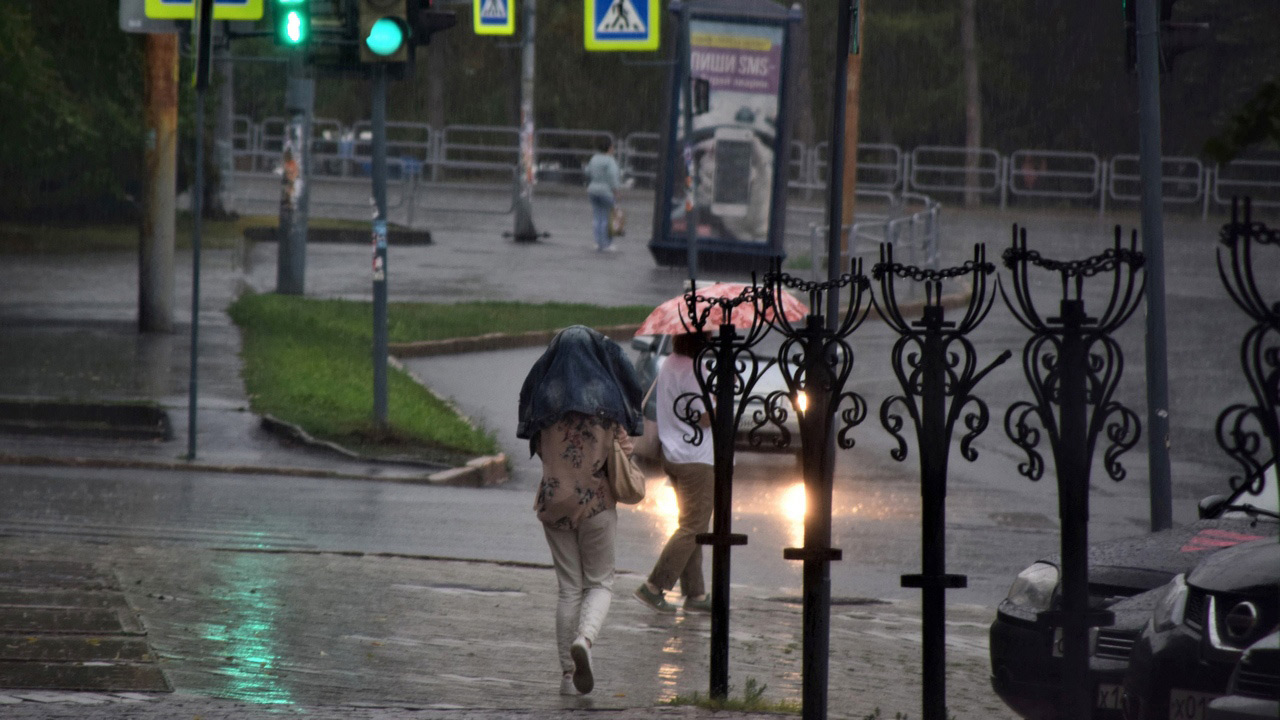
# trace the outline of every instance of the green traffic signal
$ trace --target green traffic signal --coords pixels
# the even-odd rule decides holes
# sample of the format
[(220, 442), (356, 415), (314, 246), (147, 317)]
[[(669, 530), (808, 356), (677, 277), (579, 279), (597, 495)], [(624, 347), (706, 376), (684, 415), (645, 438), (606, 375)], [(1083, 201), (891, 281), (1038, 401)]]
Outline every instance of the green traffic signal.
[(391, 17), (383, 17), (375, 21), (370, 28), (368, 34), (364, 39), (365, 44), (371, 52), (383, 57), (389, 56), (401, 49), (405, 42), (406, 34), (401, 24)]
[(309, 7), (309, 0), (275, 0), (275, 35), (277, 44), (289, 47), (294, 47), (306, 44), (309, 40), (311, 27)]
[(303, 19), (300, 13), (296, 11), (290, 11), (286, 13), (281, 29), (282, 38), (289, 44), (297, 45), (303, 42), (306, 38), (306, 30)]

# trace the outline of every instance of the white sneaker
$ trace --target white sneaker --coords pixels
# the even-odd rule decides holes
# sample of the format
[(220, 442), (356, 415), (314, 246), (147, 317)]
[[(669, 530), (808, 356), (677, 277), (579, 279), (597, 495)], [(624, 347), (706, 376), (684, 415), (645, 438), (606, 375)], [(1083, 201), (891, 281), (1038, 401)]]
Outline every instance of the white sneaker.
[(575, 689), (583, 694), (587, 694), (591, 692), (594, 686), (594, 680), (591, 662), (591, 655), (589, 643), (585, 637), (580, 636), (571, 644), (570, 651), (575, 667), (572, 677), (572, 683)]
[(573, 672), (567, 672), (562, 675), (562, 679), (560, 687), (560, 695), (575, 696), (579, 694), (574, 684), (573, 676)]

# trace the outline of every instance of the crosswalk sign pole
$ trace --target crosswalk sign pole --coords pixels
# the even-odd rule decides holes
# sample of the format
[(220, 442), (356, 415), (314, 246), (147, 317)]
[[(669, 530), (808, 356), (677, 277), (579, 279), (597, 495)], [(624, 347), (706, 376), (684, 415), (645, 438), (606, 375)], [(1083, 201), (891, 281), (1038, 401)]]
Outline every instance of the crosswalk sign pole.
[(519, 121), (520, 153), (518, 192), (515, 205), (515, 219), (513, 239), (518, 242), (535, 242), (547, 233), (539, 234), (534, 225), (532, 213), (533, 186), (535, 179), (534, 93), (535, 87), (535, 0), (525, 0), (524, 7), (522, 46), (522, 65), (520, 115)]

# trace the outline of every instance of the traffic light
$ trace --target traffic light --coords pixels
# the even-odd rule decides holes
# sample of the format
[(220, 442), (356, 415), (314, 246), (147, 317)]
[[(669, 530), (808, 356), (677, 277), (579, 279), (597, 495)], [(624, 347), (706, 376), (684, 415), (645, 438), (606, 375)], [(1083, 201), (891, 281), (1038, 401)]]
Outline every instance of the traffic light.
[(311, 15), (310, 0), (272, 0), (274, 35), (276, 44), (288, 48), (297, 48), (306, 46), (310, 42), (311, 30)]
[(358, 42), (361, 62), (407, 63), (410, 59), (410, 29), (407, 0), (358, 0), (359, 31)]
[(431, 36), (435, 33), (450, 29), (457, 24), (457, 15), (452, 11), (437, 10), (433, 8), (434, 0), (410, 0), (410, 13), (413, 33), (412, 40), (413, 45), (424, 45), (430, 43)]

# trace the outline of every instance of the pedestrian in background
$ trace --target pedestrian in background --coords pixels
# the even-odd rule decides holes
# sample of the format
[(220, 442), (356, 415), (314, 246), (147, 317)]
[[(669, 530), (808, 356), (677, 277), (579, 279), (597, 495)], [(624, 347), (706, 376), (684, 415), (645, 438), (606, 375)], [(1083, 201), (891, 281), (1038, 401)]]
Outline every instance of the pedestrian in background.
[(520, 392), (517, 437), (529, 440), (531, 453), (539, 456), (544, 471), (533, 506), (552, 554), (559, 589), (556, 616), (557, 647), (562, 673), (560, 694), (590, 693), (595, 683), (590, 654), (611, 604), (615, 565), (616, 502), (607, 479), (606, 462), (616, 440), (628, 455), (633, 451), (630, 436), (643, 433), (642, 388), (633, 368), (617, 344), (590, 328), (575, 325), (559, 332), (530, 370)]
[[(678, 526), (665, 545), (647, 580), (636, 589), (634, 594), (642, 602), (661, 613), (674, 613), (677, 608), (665, 599), (665, 594), (679, 580), (684, 599), (683, 608), (686, 613), (710, 613), (711, 606), (702, 571), (702, 547), (696, 541), (697, 534), (708, 532), (713, 509), (714, 473), (714, 446), (707, 431), (698, 432), (676, 413), (685, 414), (686, 407), (702, 410), (698, 423), (702, 428), (710, 428), (710, 418), (701, 399), (702, 391), (695, 374), (696, 358), (706, 345), (707, 337), (702, 333), (687, 333), (674, 336), (671, 355), (665, 360), (656, 380), (658, 438), (661, 446), (663, 467), (674, 487), (678, 505)], [(678, 400), (685, 393), (697, 394), (696, 400)]]
[(611, 138), (605, 137), (598, 142), (598, 152), (591, 157), (583, 171), (588, 181), (587, 190), (593, 213), (593, 232), (598, 252), (616, 252), (609, 231), (610, 216), (618, 197), (618, 190), (621, 185), (621, 174), (619, 166), (614, 156), (614, 145)]

